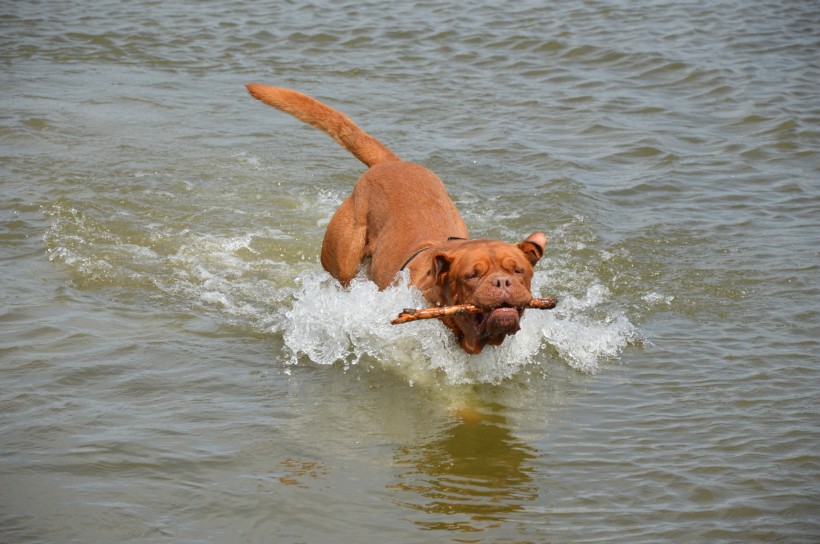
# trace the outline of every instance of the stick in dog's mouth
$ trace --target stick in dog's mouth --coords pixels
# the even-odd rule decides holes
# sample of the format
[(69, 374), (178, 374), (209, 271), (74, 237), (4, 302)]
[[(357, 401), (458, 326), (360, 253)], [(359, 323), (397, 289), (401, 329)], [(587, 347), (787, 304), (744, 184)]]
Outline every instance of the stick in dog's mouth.
[[(487, 309), (481, 308), (471, 304), (464, 304), (460, 305), (446, 306), (418, 309), (411, 308), (403, 310), (396, 318), (391, 321), (393, 325), (424, 319), (442, 318), (451, 316), (467, 314), (483, 314), (487, 313)], [(555, 307), (557, 303), (556, 298), (532, 298), (525, 308), (536, 309), (551, 309)]]

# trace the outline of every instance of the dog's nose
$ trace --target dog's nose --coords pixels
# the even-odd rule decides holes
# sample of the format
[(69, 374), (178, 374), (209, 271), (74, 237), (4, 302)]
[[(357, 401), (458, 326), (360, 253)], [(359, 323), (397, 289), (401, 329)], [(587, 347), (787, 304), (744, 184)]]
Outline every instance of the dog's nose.
[(507, 290), (512, 285), (512, 281), (510, 277), (505, 275), (497, 275), (492, 277), (490, 281), (493, 286), (499, 289), (503, 290)]

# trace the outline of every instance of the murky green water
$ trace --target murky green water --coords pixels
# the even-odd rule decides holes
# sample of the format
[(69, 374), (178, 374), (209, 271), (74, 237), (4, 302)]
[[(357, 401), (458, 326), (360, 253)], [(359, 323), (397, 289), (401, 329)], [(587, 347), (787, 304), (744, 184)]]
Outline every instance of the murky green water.
[[(2, 113), (0, 117), (0, 294), (0, 541), (14, 542), (816, 542), (820, 531), (818, 247), (820, 243), (820, 14), (813, 2), (577, 2), (463, 3), (103, 2), (17, 2), (0, 7)], [(380, 293), (365, 280), (343, 291), (321, 271), (317, 256), (326, 223), (364, 168), (324, 135), (247, 97), (242, 86), (250, 81), (294, 87), (338, 107), (404, 158), (429, 166), (442, 177), (474, 236), (517, 240), (537, 229), (549, 235), (548, 256), (537, 266), (536, 291), (561, 300), (554, 312), (529, 312), (514, 340), (474, 357), (462, 355), (439, 323), (387, 324), (400, 309), (418, 303), (418, 294), (402, 287)]]

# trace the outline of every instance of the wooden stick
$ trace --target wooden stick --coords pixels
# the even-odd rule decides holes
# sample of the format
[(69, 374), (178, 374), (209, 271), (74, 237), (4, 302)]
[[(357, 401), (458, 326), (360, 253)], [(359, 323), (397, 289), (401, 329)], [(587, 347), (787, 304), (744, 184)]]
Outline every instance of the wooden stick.
[[(440, 318), (457, 315), (481, 313), (486, 310), (484, 310), (471, 304), (456, 305), (418, 309), (405, 309), (395, 318), (390, 322), (394, 325), (423, 319)], [(555, 307), (557, 303), (556, 298), (533, 298), (529, 302), (526, 308), (537, 309), (551, 309)]]

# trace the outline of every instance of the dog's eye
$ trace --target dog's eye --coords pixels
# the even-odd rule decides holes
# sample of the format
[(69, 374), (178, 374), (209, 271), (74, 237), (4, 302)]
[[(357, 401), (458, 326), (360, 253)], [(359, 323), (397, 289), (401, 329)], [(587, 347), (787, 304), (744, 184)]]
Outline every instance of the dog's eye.
[(513, 268), (513, 271), (514, 273), (519, 275), (524, 273), (524, 270), (521, 268), (517, 266)]
[(466, 274), (465, 274), (464, 278), (468, 280), (479, 278), (480, 274), (478, 270), (472, 270), (472, 271)]

